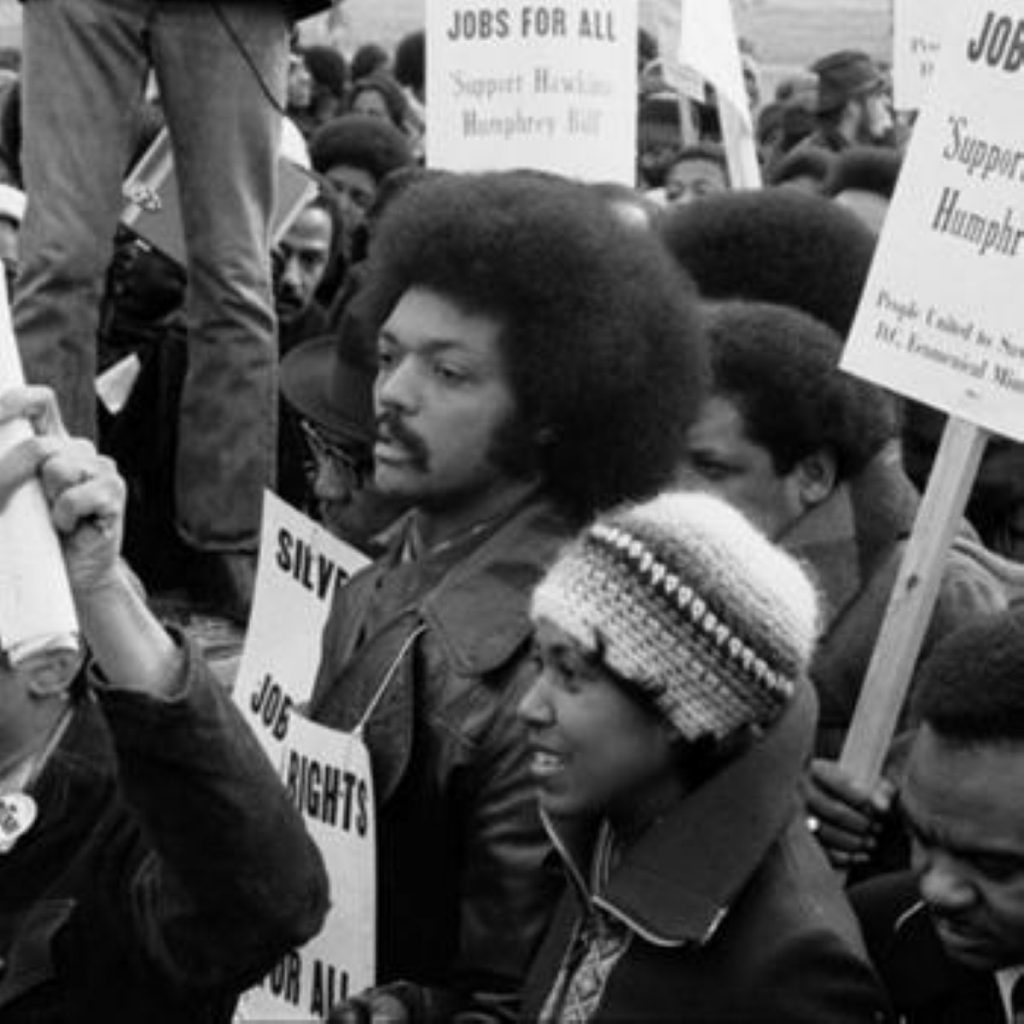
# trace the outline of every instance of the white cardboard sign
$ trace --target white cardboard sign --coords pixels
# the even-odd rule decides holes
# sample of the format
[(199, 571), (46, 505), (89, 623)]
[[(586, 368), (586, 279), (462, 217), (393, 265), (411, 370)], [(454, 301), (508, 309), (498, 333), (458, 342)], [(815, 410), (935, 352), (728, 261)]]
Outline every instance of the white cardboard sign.
[(682, 0), (679, 36), (679, 60), (682, 65), (694, 69), (706, 80), (714, 85), (722, 101), (728, 102), (747, 126), (751, 124), (749, 102), (744, 80), (730, 0)]
[(375, 976), (376, 846), (372, 778), (368, 750), (358, 738), (312, 723), (293, 711), (288, 717), (282, 752), (281, 777), (323, 856), (330, 881), (331, 907), (322, 931), (302, 948), (286, 954), (259, 986), (244, 995), (238, 1019), (252, 1021), (323, 1021), (332, 1005), (373, 985)]
[(681, 14), (679, 44), (679, 63), (696, 71), (716, 88), (719, 96), (719, 105), (730, 180), (733, 188), (755, 188), (761, 185), (760, 167), (758, 163), (748, 96), (746, 89), (730, 0), (675, 0), (681, 3)]
[(916, 127), (841, 365), (846, 370), (991, 431), (1024, 441), (1024, 124), (1019, 116), (1024, 97), (1024, 0), (992, 0), (980, 5), (964, 5), (961, 16), (951, 19), (929, 99)]
[(431, 0), (427, 7), (427, 162), (430, 167), (458, 171), (535, 168), (589, 181), (617, 181), (631, 185), (635, 181), (637, 0), (511, 0), (498, 4), (481, 0)]
[(374, 805), (369, 754), (360, 739), (307, 721), (294, 709), (309, 699), (320, 657), (321, 634), (336, 589), (369, 560), (269, 492), (265, 493), (260, 557), (252, 611), (233, 698), (263, 745), (323, 855), (331, 884), (331, 909), (322, 932), (302, 949), (288, 953), (258, 987), (244, 994), (236, 1019), (251, 1021), (321, 1021), (332, 1004), (373, 984), (375, 969), (376, 873)]
[(951, 7), (949, 3), (932, 0), (895, 0), (893, 15), (893, 70), (894, 102), (897, 109), (910, 111), (920, 109), (932, 81), (946, 23)]
[(264, 498), (259, 564), (250, 620), (234, 689), (234, 699), (275, 765), (279, 764), (289, 709), (309, 700), (320, 659), (321, 634), (335, 591), (352, 575), (370, 562), (365, 555), (336, 537), (268, 491)]

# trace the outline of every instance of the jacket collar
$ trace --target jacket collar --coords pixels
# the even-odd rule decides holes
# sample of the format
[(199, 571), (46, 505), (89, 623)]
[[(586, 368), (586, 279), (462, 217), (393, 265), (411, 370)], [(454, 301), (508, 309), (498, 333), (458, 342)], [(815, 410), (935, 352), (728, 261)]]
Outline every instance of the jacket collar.
[(454, 563), (439, 585), (424, 598), (420, 610), (424, 621), (432, 629), (455, 672), (478, 675), (504, 663), (533, 630), (529, 617), (529, 594), (558, 551), (572, 535), (572, 526), (549, 501), (535, 493), (516, 506)]
[(953, 960), (946, 954), (925, 904), (919, 900), (894, 922), (890, 947), (882, 952), (883, 973), (896, 1005), (913, 1011), (932, 1010), (934, 1016), (922, 1015), (937, 1021), (971, 1021), (977, 1023), (1005, 1020), (994, 973), (972, 970)]
[(831, 624), (857, 595), (882, 561), (891, 556), (893, 546), (910, 535), (919, 503), (919, 496), (903, 469), (898, 446), (891, 444), (883, 448), (856, 477), (839, 485), (826, 501), (812, 509), (779, 538), (780, 545), (813, 568), (817, 585), (824, 598), (826, 625)]
[[(793, 816), (798, 783), (811, 748), (817, 707), (813, 687), (804, 683), (782, 717), (760, 741), (687, 796), (625, 852), (603, 888), (591, 896), (595, 905), (617, 918), (650, 943), (664, 947), (709, 942), (731, 906)], [(557, 823), (544, 820), (578, 887), (586, 875), (576, 859), (594, 825)]]

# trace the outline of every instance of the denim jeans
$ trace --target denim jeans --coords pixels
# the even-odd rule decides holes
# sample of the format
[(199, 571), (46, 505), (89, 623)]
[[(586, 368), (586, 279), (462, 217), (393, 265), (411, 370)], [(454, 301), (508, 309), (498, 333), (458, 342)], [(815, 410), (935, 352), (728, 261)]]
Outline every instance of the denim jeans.
[(99, 302), (122, 201), (121, 186), (133, 148), (136, 115), (150, 67), (154, 70), (171, 137), (182, 197), (189, 278), (187, 301), (189, 367), (181, 403), (176, 474), (176, 520), (183, 537), (195, 547), (212, 550), (253, 550), (257, 542), (263, 488), (273, 483), (276, 440), (276, 343), (269, 257), (269, 223), (273, 205), (280, 116), (265, 93), (284, 104), (288, 23), (283, 3), (230, 0), (27, 0), (23, 9), (23, 170), (30, 199), (22, 236), (22, 261), (14, 310), (15, 327), (28, 379), (54, 387), (71, 432), (95, 436), (96, 336)]

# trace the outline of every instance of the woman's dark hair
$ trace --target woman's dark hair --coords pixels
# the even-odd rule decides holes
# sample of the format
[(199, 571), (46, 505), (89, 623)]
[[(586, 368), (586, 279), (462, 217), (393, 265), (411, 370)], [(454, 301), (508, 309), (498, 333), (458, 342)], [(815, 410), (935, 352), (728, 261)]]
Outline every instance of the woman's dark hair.
[(408, 110), (408, 103), (397, 81), (390, 75), (382, 71), (377, 71), (366, 77), (358, 80), (353, 84), (349, 100), (349, 106), (353, 110), (356, 99), (364, 92), (372, 91), (381, 96), (387, 109), (390, 120), (396, 128), (403, 128)]
[(372, 42), (361, 45), (354, 55), (351, 62), (351, 76), (353, 80), (358, 80), (366, 77), (381, 69), (386, 69), (390, 59), (388, 52), (380, 45)]
[(418, 96), (422, 96), (425, 86), (426, 62), (426, 41), (425, 32), (421, 30), (405, 35), (396, 46), (393, 68), (395, 78), (403, 86), (411, 90)]

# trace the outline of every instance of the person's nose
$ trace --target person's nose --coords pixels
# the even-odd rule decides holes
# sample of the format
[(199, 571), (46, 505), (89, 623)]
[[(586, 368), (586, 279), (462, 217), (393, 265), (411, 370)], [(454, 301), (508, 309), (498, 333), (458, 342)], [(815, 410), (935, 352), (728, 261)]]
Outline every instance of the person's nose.
[(409, 355), (393, 358), (393, 363), (380, 369), (377, 376), (376, 391), (377, 402), (380, 408), (408, 413), (416, 410), (419, 403), (420, 384), (415, 362)]
[(290, 256), (285, 259), (281, 272), (280, 283), (282, 289), (297, 295), (302, 295), (302, 275), (298, 257)]
[(541, 728), (551, 725), (554, 720), (553, 708), (549, 699), (544, 671), (540, 669), (533, 683), (521, 699), (517, 711), (519, 717), (527, 725), (534, 728)]
[(930, 850), (926, 851), (916, 850), (914, 860), (920, 892), (926, 903), (938, 913), (952, 915), (969, 908), (978, 896), (969, 874), (956, 858), (942, 851)]

